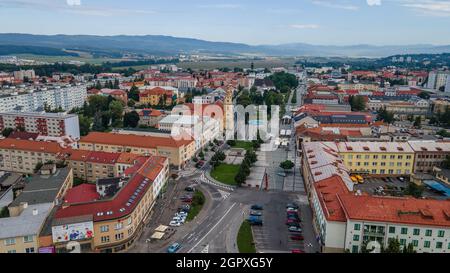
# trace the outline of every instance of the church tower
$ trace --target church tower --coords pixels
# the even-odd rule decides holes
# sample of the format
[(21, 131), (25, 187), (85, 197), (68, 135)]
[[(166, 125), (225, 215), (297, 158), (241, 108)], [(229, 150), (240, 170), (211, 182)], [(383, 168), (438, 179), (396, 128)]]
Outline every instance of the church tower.
[(224, 115), (223, 119), (224, 129), (224, 133), (226, 133), (226, 139), (234, 139), (234, 116), (233, 95), (233, 86), (229, 85), (226, 91), (226, 95), (224, 101)]

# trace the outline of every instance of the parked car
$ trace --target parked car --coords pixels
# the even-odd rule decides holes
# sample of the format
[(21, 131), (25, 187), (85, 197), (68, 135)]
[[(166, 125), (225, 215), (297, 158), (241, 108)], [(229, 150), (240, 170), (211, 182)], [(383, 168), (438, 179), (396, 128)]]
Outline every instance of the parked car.
[(182, 211), (188, 213), (190, 210), (190, 205), (186, 204), (184, 205), (182, 205), (179, 209), (179, 211)]
[(292, 208), (297, 209), (300, 207), (295, 203), (290, 203), (286, 205), (286, 208)]
[(300, 249), (293, 249), (292, 248), (291, 253), (299, 253), (300, 254), (305, 252)]
[(263, 210), (263, 207), (264, 206), (255, 204), (251, 206), (251, 210)]
[(296, 215), (288, 215), (287, 218), (289, 220), (294, 220), (300, 222), (300, 218)]
[(286, 221), (286, 223), (287, 225), (292, 224), (299, 224), (299, 223), (298, 219), (289, 219), (289, 217)]
[(181, 247), (182, 246), (178, 243), (174, 243), (168, 247), (167, 252), (170, 253), (176, 253)]
[(262, 216), (262, 212), (260, 211), (252, 211), (251, 210), (250, 215), (255, 216)]
[(181, 223), (177, 221), (171, 221), (169, 224), (169, 226), (173, 227), (177, 227), (181, 226)]
[(304, 239), (305, 238), (301, 235), (293, 235), (290, 237), (292, 240), (303, 241)]
[(291, 226), (287, 229), (291, 232), (302, 232), (302, 229), (300, 227), (296, 226)]
[(190, 192), (194, 192), (195, 190), (195, 188), (191, 186), (189, 186), (185, 188), (185, 191)]
[(286, 211), (289, 212), (298, 212), (298, 210), (294, 208), (287, 208)]
[(284, 172), (278, 172), (277, 175), (284, 177), (285, 177), (288, 175)]

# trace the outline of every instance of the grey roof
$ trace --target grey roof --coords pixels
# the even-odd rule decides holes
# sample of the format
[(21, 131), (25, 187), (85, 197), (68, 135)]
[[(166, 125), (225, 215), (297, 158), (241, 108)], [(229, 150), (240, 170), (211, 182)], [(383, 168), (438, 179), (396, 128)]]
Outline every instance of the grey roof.
[(26, 183), (25, 187), (20, 195), (12, 202), (10, 206), (17, 206), (21, 204), (19, 203), (25, 202), (30, 205), (42, 203), (53, 202), (61, 188), (69, 173), (70, 169), (67, 167), (61, 169), (57, 169), (56, 173), (52, 175), (37, 175), (32, 177), (30, 182)]
[[(0, 218), (0, 238), (8, 238), (31, 235), (36, 235), (38, 234), (46, 219), (49, 212), (53, 208), (53, 203), (42, 203), (40, 204), (30, 205), (22, 211), (22, 213), (18, 216), (14, 217)], [(33, 215), (33, 210), (37, 210), (37, 215)]]

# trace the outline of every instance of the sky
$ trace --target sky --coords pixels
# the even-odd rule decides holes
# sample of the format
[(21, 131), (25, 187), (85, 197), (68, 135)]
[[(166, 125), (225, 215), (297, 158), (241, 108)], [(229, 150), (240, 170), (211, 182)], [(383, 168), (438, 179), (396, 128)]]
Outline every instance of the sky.
[(370, 44), (377, 45), (435, 44), (437, 45), (450, 44), (450, 0), (161, 0), (0, 0), (0, 33), (58, 34), (129, 35), (164, 35), (202, 39), (212, 41), (238, 42), (255, 45), (268, 44), (303, 43), (330, 45)]

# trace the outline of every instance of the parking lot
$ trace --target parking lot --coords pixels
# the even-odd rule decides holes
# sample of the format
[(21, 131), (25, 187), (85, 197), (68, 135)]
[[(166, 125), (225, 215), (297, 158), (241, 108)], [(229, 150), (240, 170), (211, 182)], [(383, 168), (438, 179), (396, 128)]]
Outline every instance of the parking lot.
[[(305, 250), (304, 241), (302, 240), (293, 240), (291, 236), (298, 235), (303, 235), (303, 232), (290, 232), (286, 223), (287, 219), (286, 204), (290, 202), (286, 198), (284, 202), (270, 202), (264, 205), (264, 209), (261, 211), (262, 215), (263, 225), (256, 225), (252, 226), (254, 240), (257, 251), (261, 253), (290, 252), (295, 249)], [(301, 220), (300, 226), (303, 230), (303, 220), (301, 211), (299, 214)]]
[[(394, 196), (404, 196), (404, 191), (408, 186), (409, 182), (406, 178), (403, 182), (398, 178), (389, 177), (387, 178), (365, 178), (364, 183), (360, 184), (355, 184), (354, 190), (360, 190), (367, 193), (375, 195)], [(433, 191), (427, 187), (425, 187), (422, 196), (426, 197), (435, 198), (440, 198), (443, 196)], [(383, 190), (380, 189), (383, 188)]]

